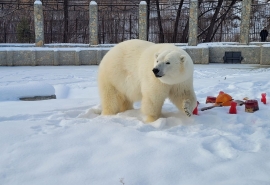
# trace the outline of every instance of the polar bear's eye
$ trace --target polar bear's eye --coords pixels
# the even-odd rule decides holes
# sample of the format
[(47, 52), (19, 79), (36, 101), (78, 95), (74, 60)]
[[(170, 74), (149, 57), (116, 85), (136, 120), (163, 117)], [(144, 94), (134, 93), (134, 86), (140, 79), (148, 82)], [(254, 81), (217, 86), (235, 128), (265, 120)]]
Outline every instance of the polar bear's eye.
[(166, 64), (170, 64), (170, 62), (166, 62)]

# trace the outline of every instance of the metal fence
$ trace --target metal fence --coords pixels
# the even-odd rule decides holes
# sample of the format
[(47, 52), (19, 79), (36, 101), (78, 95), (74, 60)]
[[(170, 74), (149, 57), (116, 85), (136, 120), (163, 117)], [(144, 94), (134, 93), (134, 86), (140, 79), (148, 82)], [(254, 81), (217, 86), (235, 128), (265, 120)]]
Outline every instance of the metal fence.
[[(260, 31), (265, 27), (267, 27), (268, 31), (270, 28), (270, 3), (258, 3), (260, 4), (252, 5), (252, 6), (251, 12), (252, 11), (251, 15), (250, 26), (250, 41), (254, 41), (257, 42), (261, 40), (260, 37)], [(269, 36), (268, 39), (270, 42)]]
[[(149, 17), (148, 40), (153, 42), (166, 43), (174, 43), (187, 42), (188, 36), (187, 38), (188, 31), (189, 9), (189, 3), (184, 2), (181, 9), (179, 11), (179, 3), (163, 4), (165, 3), (159, 4), (159, 7), (155, 4), (150, 5)], [(177, 13), (179, 13), (179, 15), (177, 18)]]
[(33, 7), (33, 3), (24, 2), (16, 3), (16, 1), (1, 0), (0, 3), (0, 43), (15, 43), (26, 42), (33, 43), (34, 41), (34, 22)]
[[(73, 0), (42, 0), (44, 15), (44, 19), (45, 43), (89, 43), (89, 0), (81, 0), (77, 1)], [(123, 5), (123, 1), (112, 1), (106, 4), (98, 1), (98, 31), (99, 43), (117, 43), (129, 39), (138, 38), (138, 1), (126, 1)], [(154, 3), (149, 4), (148, 27), (148, 40), (157, 43), (184, 43), (188, 41), (188, 35), (189, 5), (188, 1), (184, 1), (181, 9), (179, 9), (179, 2), (175, 1), (172, 3), (162, 3), (158, 5)], [(0, 0), (0, 43), (34, 43), (34, 27), (33, 8), (34, 0)], [(241, 15), (241, 1), (230, 7), (228, 4), (223, 5), (218, 16), (219, 20), (214, 24), (211, 41), (218, 42), (239, 42)], [(260, 41), (259, 32), (265, 26), (270, 28), (270, 4), (261, 4), (257, 3), (252, 5), (250, 32), (250, 41)], [(199, 8), (198, 42), (204, 42), (207, 35), (206, 30), (211, 21), (211, 17), (217, 7), (217, 1), (201, 1)]]
[(74, 3), (66, 4), (62, 1), (57, 2), (51, 2), (43, 3), (44, 7), (43, 11), (44, 13), (44, 33), (45, 43), (89, 43), (89, 4), (87, 3), (80, 4)]
[[(239, 41), (240, 30), (241, 16), (241, 3), (240, 1), (236, 1), (234, 5), (232, 1), (228, 1), (224, 3), (222, 3), (222, 6), (219, 6), (217, 2), (213, 1), (208, 1), (210, 2), (203, 2), (201, 3), (199, 8), (198, 29), (198, 42), (204, 42), (209, 36), (208, 41), (217, 42), (235, 42)], [(212, 20), (215, 13), (216, 9), (219, 9), (219, 11), (215, 21), (215, 23), (212, 30), (209, 28)], [(212, 34), (208, 34), (211, 30)]]
[(99, 4), (98, 7), (98, 21), (99, 43), (117, 43), (124, 40), (133, 39), (138, 38), (138, 5), (126, 4)]

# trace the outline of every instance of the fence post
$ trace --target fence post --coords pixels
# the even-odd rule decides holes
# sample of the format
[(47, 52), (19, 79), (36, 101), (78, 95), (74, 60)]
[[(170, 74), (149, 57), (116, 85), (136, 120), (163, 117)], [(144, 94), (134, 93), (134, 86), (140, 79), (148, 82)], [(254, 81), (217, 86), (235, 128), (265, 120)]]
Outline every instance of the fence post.
[(249, 43), (249, 36), (250, 22), (251, 6), (251, 0), (244, 0), (246, 1), (242, 1), (242, 8), (241, 17), (240, 34), (240, 43), (248, 45)]
[(34, 3), (34, 14), (35, 30), (35, 46), (40, 47), (42, 47), (44, 44), (44, 24), (43, 13), (42, 2), (40, 0), (36, 0)]
[(89, 38), (90, 46), (93, 45), (98, 45), (98, 10), (97, 3), (95, 1), (91, 1), (89, 5), (89, 17), (90, 15), (89, 20)]
[(189, 21), (189, 32), (188, 45), (191, 46), (197, 46), (198, 41), (197, 37), (198, 31), (198, 0), (190, 0), (190, 4)]
[(147, 40), (147, 3), (145, 1), (141, 1), (139, 5), (139, 39), (143, 40)]

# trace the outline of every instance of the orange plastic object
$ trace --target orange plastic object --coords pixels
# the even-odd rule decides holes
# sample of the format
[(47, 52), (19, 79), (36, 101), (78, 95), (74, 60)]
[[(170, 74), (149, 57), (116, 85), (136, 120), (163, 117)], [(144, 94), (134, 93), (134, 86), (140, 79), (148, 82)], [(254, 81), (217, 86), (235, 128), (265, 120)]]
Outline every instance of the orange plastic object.
[(219, 105), (221, 104), (223, 106), (230, 106), (231, 104), (232, 98), (231, 96), (227, 94), (222, 91), (220, 91), (218, 96), (216, 97), (216, 101), (215, 103)]

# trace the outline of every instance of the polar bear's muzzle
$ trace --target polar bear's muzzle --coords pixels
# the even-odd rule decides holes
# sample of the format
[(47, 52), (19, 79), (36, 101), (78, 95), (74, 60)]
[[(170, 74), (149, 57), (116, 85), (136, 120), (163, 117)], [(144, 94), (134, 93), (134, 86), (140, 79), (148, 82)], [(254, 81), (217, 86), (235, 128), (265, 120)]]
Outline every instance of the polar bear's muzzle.
[(153, 70), (152, 70), (154, 74), (157, 78), (159, 78), (163, 76), (163, 74), (161, 74), (160, 70), (157, 68), (153, 68)]

